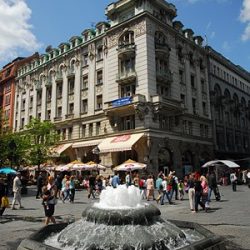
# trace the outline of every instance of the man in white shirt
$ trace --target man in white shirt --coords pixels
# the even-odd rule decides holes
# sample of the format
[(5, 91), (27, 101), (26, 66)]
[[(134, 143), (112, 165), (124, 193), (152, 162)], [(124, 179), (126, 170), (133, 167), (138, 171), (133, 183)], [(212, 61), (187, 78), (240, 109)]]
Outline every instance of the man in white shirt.
[(15, 206), (16, 200), (19, 204), (19, 208), (23, 208), (21, 204), (21, 190), (22, 184), (20, 179), (21, 175), (20, 171), (19, 173), (18, 171), (17, 174), (13, 181), (13, 189), (14, 197), (12, 203), (11, 209), (14, 210), (15, 208)]

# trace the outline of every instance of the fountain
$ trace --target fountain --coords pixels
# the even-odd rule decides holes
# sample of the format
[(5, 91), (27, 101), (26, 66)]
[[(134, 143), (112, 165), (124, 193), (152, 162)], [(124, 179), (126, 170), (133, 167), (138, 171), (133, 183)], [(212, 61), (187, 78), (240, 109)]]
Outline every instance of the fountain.
[(81, 219), (69, 225), (65, 223), (46, 226), (38, 232), (21, 242), (18, 248), (19, 250), (36, 249), (40, 248), (45, 249), (59, 249), (72, 250), (76, 249), (99, 250), (117, 249), (126, 250), (143, 250), (150, 249), (154, 250), (183, 249), (225, 249), (222, 240), (197, 224), (177, 221), (170, 222), (163, 220), (160, 216), (161, 212), (158, 208), (142, 201), (139, 189), (133, 186), (127, 187), (122, 185), (115, 189), (109, 187), (100, 194), (100, 203), (95, 203), (84, 210)]

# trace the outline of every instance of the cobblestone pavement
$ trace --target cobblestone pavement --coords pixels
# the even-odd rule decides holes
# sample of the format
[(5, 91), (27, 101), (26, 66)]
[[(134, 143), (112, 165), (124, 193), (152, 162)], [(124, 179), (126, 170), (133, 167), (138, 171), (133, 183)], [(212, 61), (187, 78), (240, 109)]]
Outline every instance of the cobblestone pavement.
[[(220, 187), (222, 198), (218, 203), (213, 198), (210, 204), (210, 209), (206, 214), (203, 210), (196, 213), (190, 212), (187, 195), (186, 194), (183, 201), (174, 201), (174, 205), (159, 205), (154, 201), (148, 201), (159, 207), (162, 214), (162, 218), (167, 219), (179, 220), (195, 222), (200, 224), (217, 235), (223, 236), (227, 241), (227, 249), (234, 250), (250, 250), (250, 189), (246, 186), (237, 186), (237, 192), (232, 192), (231, 186)], [(28, 187), (28, 195), (23, 195), (22, 202), (24, 209), (16, 210), (7, 209), (0, 221), (0, 250), (12, 250), (16, 249), (20, 242), (34, 232), (44, 226), (44, 214), (41, 200), (35, 200), (35, 187)], [(98, 200), (88, 199), (86, 190), (76, 191), (76, 196), (75, 203), (72, 204), (68, 202), (62, 203), (60, 200), (56, 206), (55, 214), (57, 222), (64, 221), (70, 221), (79, 219), (84, 208), (94, 202), (98, 202)]]

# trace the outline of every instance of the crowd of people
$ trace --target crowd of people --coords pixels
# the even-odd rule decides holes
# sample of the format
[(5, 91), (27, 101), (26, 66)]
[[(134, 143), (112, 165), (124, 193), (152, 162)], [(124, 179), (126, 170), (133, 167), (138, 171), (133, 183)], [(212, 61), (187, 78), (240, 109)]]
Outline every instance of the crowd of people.
[[(220, 199), (220, 193), (218, 188), (216, 174), (211, 168), (207, 173), (201, 175), (198, 171), (188, 174), (182, 179), (177, 176), (175, 171), (171, 171), (166, 175), (161, 171), (155, 179), (154, 174), (142, 175), (137, 172), (130, 172), (122, 173), (117, 172), (112, 176), (104, 176), (92, 173), (82, 178), (77, 177), (68, 173), (62, 173), (55, 176), (46, 175), (42, 172), (38, 173), (36, 180), (37, 190), (35, 198), (41, 199), (41, 203), (44, 209), (45, 219), (45, 224), (56, 223), (54, 216), (55, 208), (58, 200), (64, 202), (74, 203), (75, 196), (76, 184), (80, 187), (88, 190), (87, 195), (88, 199), (96, 199), (107, 186), (111, 186), (116, 189), (118, 185), (124, 184), (128, 187), (133, 185), (139, 188), (142, 198), (148, 201), (152, 200), (164, 206), (166, 202), (171, 205), (174, 204), (174, 200), (183, 200), (185, 195), (188, 197), (190, 210), (194, 213), (199, 212), (199, 206), (201, 210), (208, 211), (212, 192), (218, 202)], [(0, 178), (0, 216), (2, 216), (6, 208), (16, 209), (17, 202), (17, 208), (22, 209), (21, 196), (22, 183), (21, 178), (21, 173), (17, 172), (16, 176), (12, 180), (12, 187), (13, 197), (11, 205), (8, 198), (9, 192), (9, 185), (7, 179)], [(240, 171), (232, 170), (227, 181), (232, 184), (232, 190), (236, 191), (237, 183), (239, 179), (250, 187), (250, 171)]]

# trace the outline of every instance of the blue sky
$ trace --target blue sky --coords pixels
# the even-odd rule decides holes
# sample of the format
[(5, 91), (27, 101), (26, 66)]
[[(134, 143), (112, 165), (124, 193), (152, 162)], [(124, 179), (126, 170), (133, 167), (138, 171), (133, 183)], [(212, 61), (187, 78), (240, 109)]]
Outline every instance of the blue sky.
[[(36, 51), (43, 54), (48, 44), (55, 48), (62, 42), (68, 41), (73, 35), (80, 35), (83, 30), (92, 26), (97, 22), (106, 20), (105, 13), (105, 7), (113, 0), (75, 0), (71, 1), (65, 0), (0, 0), (0, 69), (4, 65), (18, 56), (27, 56), (32, 54)], [(178, 15), (176, 19), (180, 21), (184, 24), (184, 28), (190, 28), (194, 31), (195, 35), (201, 35), (207, 42), (211, 46), (234, 63), (240, 65), (250, 72), (250, 0), (168, 0), (176, 6)]]

